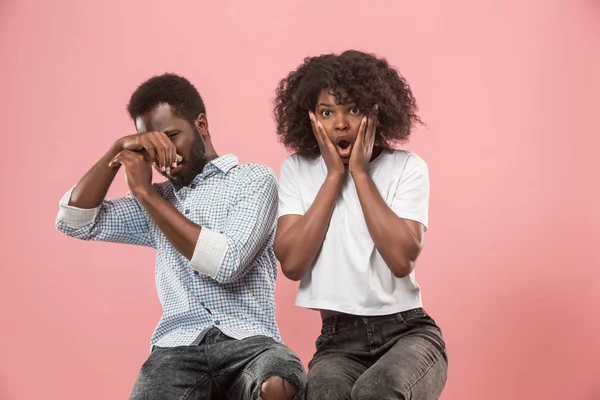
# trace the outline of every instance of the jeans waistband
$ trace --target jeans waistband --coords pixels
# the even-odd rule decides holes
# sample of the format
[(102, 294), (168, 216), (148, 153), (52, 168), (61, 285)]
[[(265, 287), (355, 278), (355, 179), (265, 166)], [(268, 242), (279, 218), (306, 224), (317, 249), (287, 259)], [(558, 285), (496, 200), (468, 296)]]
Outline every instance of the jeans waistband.
[(402, 323), (416, 316), (427, 316), (427, 315), (423, 308), (417, 308), (393, 314), (378, 316), (364, 316), (345, 314), (336, 315), (323, 319), (322, 324), (322, 333), (335, 333), (336, 331), (362, 327), (372, 324), (398, 322)]

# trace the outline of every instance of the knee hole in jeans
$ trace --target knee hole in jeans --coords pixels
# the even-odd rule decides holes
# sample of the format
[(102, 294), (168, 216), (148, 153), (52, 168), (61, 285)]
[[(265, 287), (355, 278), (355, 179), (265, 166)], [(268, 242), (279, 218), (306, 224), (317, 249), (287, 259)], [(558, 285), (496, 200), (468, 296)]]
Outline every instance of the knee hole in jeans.
[(262, 384), (261, 389), (261, 397), (265, 400), (292, 400), (296, 393), (295, 389), (293, 387), (287, 380), (277, 376), (271, 376), (265, 380)]

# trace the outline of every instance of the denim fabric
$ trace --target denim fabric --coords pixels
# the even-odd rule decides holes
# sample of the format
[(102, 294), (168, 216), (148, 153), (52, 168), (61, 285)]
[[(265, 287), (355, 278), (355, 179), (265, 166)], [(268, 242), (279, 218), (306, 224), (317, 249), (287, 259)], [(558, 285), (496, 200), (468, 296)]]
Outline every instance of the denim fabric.
[(271, 338), (264, 336), (255, 336), (239, 340), (227, 337), (217, 329), (211, 328), (197, 346), (154, 347), (148, 359), (143, 365), (130, 398), (132, 400), (186, 400), (222, 399), (233, 400), (260, 399), (262, 383), (271, 376), (278, 376), (288, 381), (296, 391), (295, 399), (304, 399), (306, 383), (306, 374), (303, 366), (298, 357), (288, 348)]
[(360, 399), (375, 399), (379, 400), (394, 399), (434, 400), (439, 398), (445, 385), (448, 365), (444, 341), (440, 329), (424, 310), (419, 308), (396, 314), (384, 316), (367, 317), (346, 315), (338, 315), (323, 320), (322, 332), (316, 342), (317, 351), (309, 364), (307, 400)]

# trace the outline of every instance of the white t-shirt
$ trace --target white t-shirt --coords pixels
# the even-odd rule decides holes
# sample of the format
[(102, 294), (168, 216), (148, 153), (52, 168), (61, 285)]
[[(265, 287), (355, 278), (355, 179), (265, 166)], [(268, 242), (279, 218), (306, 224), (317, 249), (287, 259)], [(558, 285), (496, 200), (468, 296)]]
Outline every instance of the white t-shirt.
[[(295, 305), (308, 308), (330, 310), (351, 314), (368, 316), (392, 314), (422, 306), (419, 286), (415, 280), (414, 271), (407, 277), (397, 279), (387, 266), (376, 248), (367, 228), (353, 179), (348, 173), (341, 188), (321, 250), (311, 268), (301, 280)], [(399, 217), (420, 222), (427, 230), (429, 194), (429, 175), (426, 163), (416, 154), (400, 150), (385, 151), (369, 164), (369, 173), (384, 201)], [(284, 160), (280, 171), (279, 216), (293, 214), (304, 215), (312, 204), (326, 177), (327, 169), (322, 156), (312, 160), (292, 154)]]

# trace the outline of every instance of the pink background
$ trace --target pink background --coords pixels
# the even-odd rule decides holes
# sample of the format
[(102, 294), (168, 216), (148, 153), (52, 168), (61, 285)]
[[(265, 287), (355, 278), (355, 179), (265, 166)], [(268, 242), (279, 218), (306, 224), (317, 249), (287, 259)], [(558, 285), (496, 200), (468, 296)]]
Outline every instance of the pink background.
[[(100, 2), (3, 0), (0, 4), (0, 121), (1, 125), (0, 290), (0, 399), (125, 399), (148, 352), (148, 340), (161, 312), (153, 284), (153, 251), (119, 245), (78, 242), (58, 234), (53, 226), (60, 198), (118, 137), (135, 132), (124, 107), (133, 89), (149, 76), (171, 70), (191, 79), (205, 98), (213, 139), (220, 153), (236, 153), (242, 162), (263, 162), (277, 170), (286, 153), (275, 139), (270, 103), (277, 81), (308, 56), (355, 47), (385, 56), (408, 77), (429, 127), (418, 130), (408, 148), (417, 151), (430, 165), (432, 186), (430, 228), (416, 274), (424, 290), (425, 305), (444, 330), (450, 354), (450, 374), (443, 400), (548, 399), (600, 399), (600, 324), (597, 319), (600, 303), (600, 224), (598, 172), (600, 67), (600, 3), (596, 0), (562, 1), (316, 1), (237, 1), (189, 2), (107, 1)], [(308, 363), (319, 327), (317, 314), (294, 307), (295, 285), (281, 278), (277, 289), (278, 317), (284, 339)], [(117, 196), (126, 192), (124, 179), (119, 176), (110, 194)]]

